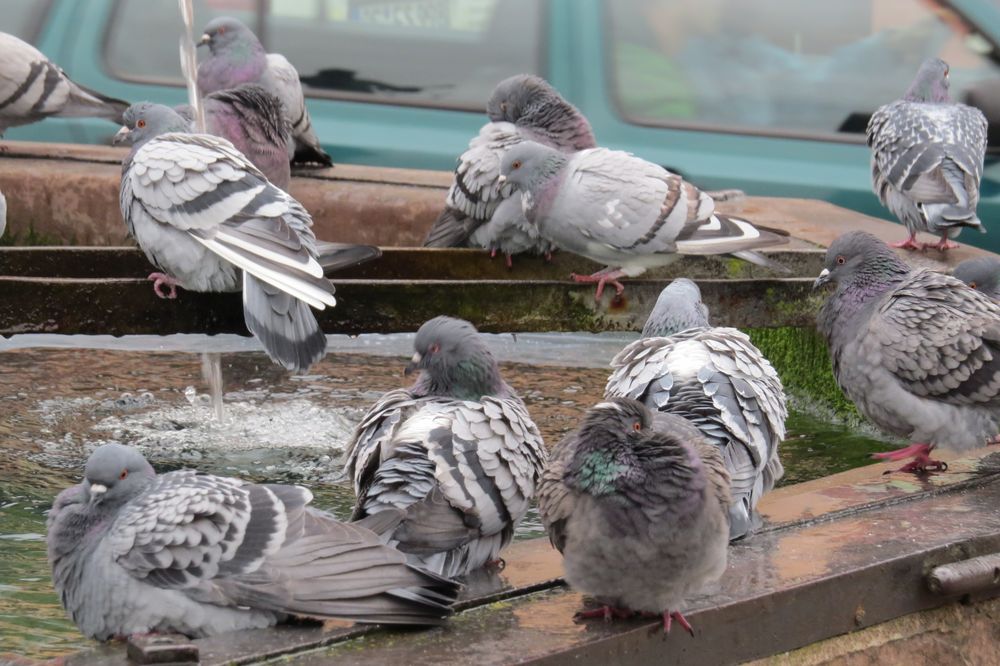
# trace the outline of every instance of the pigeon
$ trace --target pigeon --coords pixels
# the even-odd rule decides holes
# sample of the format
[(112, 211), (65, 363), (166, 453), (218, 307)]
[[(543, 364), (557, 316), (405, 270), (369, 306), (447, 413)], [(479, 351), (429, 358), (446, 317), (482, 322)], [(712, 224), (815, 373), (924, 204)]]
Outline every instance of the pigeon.
[(578, 613), (576, 619), (624, 617), (640, 614), (661, 616), (665, 633), (675, 619), (693, 635), (693, 630), (679, 609), (691, 596), (721, 576), (727, 566), (729, 479), (719, 448), (707, 442), (695, 427), (675, 414), (660, 413), (655, 416), (642, 403), (626, 398), (614, 398), (588, 409), (579, 428), (565, 437), (553, 451), (539, 486), (539, 511), (552, 543), (564, 556), (565, 580), (574, 588), (595, 598), (602, 607)]
[(199, 90), (206, 96), (213, 92), (234, 88), (244, 83), (257, 83), (279, 99), (292, 130), (293, 143), (290, 152), (292, 164), (316, 163), (326, 166), (332, 166), (332, 159), (323, 149), (312, 127), (298, 73), (292, 64), (283, 55), (266, 53), (258, 38), (245, 24), (232, 17), (218, 17), (208, 23), (198, 45), (208, 45), (210, 55), (198, 65), (197, 82)]
[[(207, 133), (225, 138), (257, 167), (273, 185), (288, 191), (290, 183), (290, 166), (286, 149), (291, 139), (291, 126), (284, 116), (280, 100), (258, 84), (242, 84), (234, 88), (216, 91), (207, 95), (202, 101), (205, 111)], [(190, 132), (196, 132), (193, 111), (189, 105), (182, 105), (174, 109), (189, 121)]]
[(714, 199), (677, 175), (629, 153), (602, 148), (587, 149), (569, 155), (532, 141), (523, 141), (505, 151), (500, 165), (501, 183), (509, 183), (520, 191), (523, 210), (528, 220), (536, 225), (540, 234), (559, 247), (609, 266), (591, 275), (572, 275), (576, 282), (598, 283), (595, 297), (599, 300), (607, 282), (614, 286), (619, 297), (624, 290), (618, 278), (639, 276), (651, 267), (666, 265), (682, 254), (733, 254), (749, 261), (774, 268), (776, 264), (751, 249), (786, 242), (788, 237), (754, 225), (746, 220), (714, 213)]
[(784, 439), (787, 408), (782, 383), (772, 366), (744, 333), (733, 328), (712, 327), (698, 287), (693, 281), (681, 278), (673, 281), (662, 291), (644, 327), (641, 338), (625, 347), (610, 363), (613, 369), (605, 389), (606, 398), (625, 397), (641, 401), (649, 408), (682, 416), (698, 428), (705, 439), (719, 448), (731, 478), (730, 540), (748, 536), (760, 522), (755, 508), (762, 495), (772, 489), (784, 473), (778, 454), (779, 443)]
[(880, 107), (872, 116), (867, 127), (867, 141), (872, 150), (872, 170), (873, 188), (879, 199), (905, 226), (909, 234), (907, 239), (891, 246), (909, 249), (925, 249), (931, 245), (916, 243), (916, 232), (924, 231), (940, 236), (940, 241), (932, 247), (943, 251), (958, 246), (948, 240), (957, 236), (964, 226), (986, 231), (976, 213), (987, 142), (987, 120), (979, 109), (950, 101), (948, 90), (949, 66), (942, 59), (932, 58), (923, 63), (914, 81), (902, 99)]
[(145, 458), (133, 448), (112, 442), (98, 447), (87, 460), (83, 482), (59, 493), (47, 520), (48, 555), (55, 588), (70, 618), (87, 637), (103, 641), (139, 633), (162, 632), (204, 637), (230, 631), (271, 626), (291, 616), (349, 619), (369, 623), (435, 625), (443, 623), (458, 592), (458, 584), (407, 564), (404, 554), (380, 541), (380, 536), (363, 524), (345, 523), (310, 506), (312, 493), (301, 486), (251, 483), (240, 479), (183, 470), (157, 475)]
[(405, 373), (420, 372), (412, 388), (389, 391), (370, 408), (357, 427), (347, 449), (346, 472), (358, 497), (353, 516), (357, 520), (387, 510), (405, 510), (406, 516), (388, 540), (423, 567), (447, 577), (461, 576), (490, 563), (499, 563), (499, 552), (511, 541), (514, 529), (527, 512), (546, 458), (543, 441), (522, 400), (502, 379), (496, 362), (474, 327), (469, 322), (440, 315), (422, 325), (415, 336), (415, 354)]
[(863, 414), (885, 432), (908, 439), (914, 444), (890, 453), (875, 454), (878, 459), (898, 460), (914, 458), (898, 471), (918, 473), (946, 469), (946, 464), (929, 458), (936, 445), (961, 451), (984, 445), (1000, 432), (1000, 306), (978, 290), (970, 289), (956, 278), (927, 269), (912, 270), (884, 243), (869, 233), (853, 231), (838, 237), (826, 252), (825, 265), (814, 285), (836, 282), (836, 288), (823, 305), (818, 318), (819, 329), (828, 344), (837, 383)]
[(423, 245), (432, 247), (478, 246), (505, 254), (509, 267), (512, 255), (530, 251), (549, 255), (555, 246), (539, 235), (537, 229), (525, 219), (518, 197), (512, 197), (512, 186), (499, 183), (499, 161), (507, 149), (525, 140), (532, 140), (568, 153), (596, 146), (592, 130), (584, 115), (567, 101), (546, 80), (534, 75), (522, 74), (507, 78), (498, 84), (487, 103), (486, 110), (490, 120), (470, 142), (468, 150), (459, 157), (454, 182), (448, 193), (445, 208), (430, 231)]
[[(188, 133), (188, 121), (168, 107), (142, 102), (125, 111), (125, 125), (115, 138), (133, 145), (123, 162), (120, 196), (121, 211), (129, 231), (150, 261), (164, 272), (150, 274), (157, 295), (174, 299), (176, 284), (193, 291), (242, 291), (247, 328), (258, 338), (271, 359), (292, 371), (303, 371), (325, 355), (326, 338), (309, 306), (322, 310), (335, 305), (334, 287), (323, 275), (307, 211), (287, 193), (267, 181), (261, 171), (222, 137)], [(332, 268), (349, 266), (380, 255), (377, 247), (344, 245), (324, 262)], [(160, 291), (163, 284), (170, 285), (169, 296)]]
[(11, 34), (0, 32), (0, 100), (0, 137), (8, 128), (33, 123), (48, 117), (99, 117), (118, 123), (130, 103), (105, 96), (74, 83), (59, 66), (53, 63), (36, 48)]
[(993, 256), (984, 256), (962, 262), (953, 270), (953, 276), (971, 287), (980, 291), (994, 300), (1000, 302), (1000, 259)]

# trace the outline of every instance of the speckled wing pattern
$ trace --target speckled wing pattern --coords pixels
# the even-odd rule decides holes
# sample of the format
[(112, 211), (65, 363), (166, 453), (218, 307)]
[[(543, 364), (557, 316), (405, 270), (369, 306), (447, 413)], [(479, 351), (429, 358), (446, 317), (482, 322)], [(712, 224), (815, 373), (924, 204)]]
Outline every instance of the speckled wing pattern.
[(779, 444), (784, 438), (787, 409), (782, 384), (776, 372), (745, 334), (735, 329), (718, 327), (690, 329), (666, 338), (657, 337), (640, 339), (629, 345), (612, 360), (612, 371), (605, 389), (606, 397), (622, 396), (642, 401), (650, 408), (683, 416), (696, 426), (708, 440), (719, 447), (731, 477), (733, 537), (743, 536), (750, 527), (753, 511), (762, 494), (770, 490), (784, 472), (777, 453)]
[(569, 460), (575, 455), (577, 444), (577, 432), (574, 430), (561, 440), (549, 453), (549, 457), (538, 486), (538, 501), (539, 513), (553, 547), (562, 552), (566, 542), (566, 524), (573, 513), (576, 506), (577, 493), (565, 484), (564, 477)]
[(874, 352), (881, 356), (884, 369), (911, 394), (957, 405), (991, 406), (1000, 410), (1000, 306), (981, 293), (967, 287), (954, 278), (928, 270), (921, 270), (912, 274), (887, 297), (868, 322), (869, 335), (860, 338), (863, 357), (869, 357)]
[(445, 552), (445, 564), (426, 562), (429, 567), (446, 575), (457, 575), (496, 557), (496, 553), (511, 539), (514, 526), (527, 512), (546, 457), (540, 434), (519, 399), (485, 397), (479, 402), (432, 397), (416, 398), (404, 389), (390, 392), (374, 405), (359, 425), (348, 449), (347, 470), (358, 496), (355, 519), (392, 507), (406, 509), (407, 516), (392, 537), (400, 550), (427, 558)]
[(284, 486), (282, 500), (266, 486), (245, 483), (237, 479), (200, 474), (192, 471), (178, 471), (159, 476), (147, 492), (131, 503), (116, 519), (109, 533), (114, 560), (133, 575), (159, 587), (179, 589), (192, 588), (218, 577), (254, 572), (285, 543), (289, 508), (300, 508), (311, 500), (311, 494), (303, 488)]
[(120, 197), (122, 213), (133, 236), (137, 224), (166, 225), (184, 231), (211, 251), (262, 281), (318, 309), (335, 305), (332, 287), (315, 258), (315, 242), (308, 213), (286, 193), (268, 182), (260, 171), (224, 139), (210, 135), (173, 133), (161, 135), (142, 146), (124, 167)]
[[(889, 198), (893, 189), (916, 203), (962, 203), (974, 211), (979, 197), (979, 190), (987, 139), (987, 120), (980, 110), (961, 104), (930, 104), (900, 100), (879, 108), (872, 116), (867, 129), (867, 141), (872, 150), (872, 172), (874, 189), (883, 205), (890, 206)], [(964, 192), (956, 191), (956, 186), (964, 188)]]
[(261, 84), (281, 101), (285, 116), (292, 128), (292, 135), (295, 143), (294, 160), (314, 161), (327, 166), (332, 164), (331, 158), (325, 153), (313, 128), (306, 104), (299, 74), (293, 65), (282, 54), (267, 54), (267, 66), (261, 78)]

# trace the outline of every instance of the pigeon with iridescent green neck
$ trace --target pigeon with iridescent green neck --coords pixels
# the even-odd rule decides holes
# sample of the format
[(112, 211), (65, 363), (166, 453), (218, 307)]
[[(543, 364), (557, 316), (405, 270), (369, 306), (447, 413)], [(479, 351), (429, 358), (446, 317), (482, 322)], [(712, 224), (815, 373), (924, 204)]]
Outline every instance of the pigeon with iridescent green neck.
[(769, 491), (784, 472), (778, 455), (780, 442), (785, 438), (786, 400), (780, 379), (772, 366), (744, 333), (733, 328), (711, 326), (697, 284), (680, 277), (664, 288), (647, 320), (640, 339), (626, 346), (611, 362), (612, 370), (605, 389), (606, 397), (626, 397), (642, 401), (648, 408), (682, 416), (698, 428), (706, 439), (719, 448), (731, 477), (730, 539), (746, 537), (761, 522), (755, 508), (763, 494)]
[(628, 617), (638, 613), (662, 617), (664, 631), (669, 631), (673, 619), (694, 634), (681, 610), (690, 597), (721, 576), (726, 567), (729, 530), (728, 517), (730, 501), (729, 477), (719, 449), (705, 440), (698, 429), (681, 417), (665, 413), (652, 414), (642, 403), (626, 398), (614, 398), (590, 408), (582, 419), (582, 425), (563, 439), (552, 452), (539, 488), (539, 511), (554, 546), (563, 553), (566, 581), (574, 588), (595, 598), (602, 607), (578, 613), (576, 617)]
[(899, 471), (916, 472), (947, 468), (944, 463), (930, 459), (930, 452), (938, 446), (964, 452), (994, 440), (1000, 430), (1000, 305), (953, 277), (927, 269), (912, 270), (887, 246), (872, 234), (856, 231), (838, 237), (826, 252), (825, 267), (816, 281), (816, 287), (832, 281), (837, 286), (820, 311), (818, 325), (828, 344), (837, 382), (862, 413), (884, 431), (914, 442), (911, 446), (875, 457), (892, 460), (914, 458)]
[(400, 552), (383, 544), (375, 531), (391, 527), (390, 519), (350, 525), (309, 506), (313, 494), (299, 486), (254, 483), (187, 470), (157, 474), (137, 450), (118, 444), (106, 444), (96, 449), (87, 460), (83, 482), (59, 493), (48, 516), (48, 554), (54, 586), (67, 613), (84, 635), (102, 641), (150, 632), (176, 632), (195, 637), (271, 626), (291, 616), (352, 619), (361, 622), (430, 625), (443, 623), (458, 590), (454, 583), (408, 565)]
[(934, 247), (942, 251), (957, 246), (948, 240), (957, 236), (965, 226), (986, 232), (976, 213), (987, 141), (987, 119), (978, 109), (951, 101), (948, 92), (949, 65), (940, 59), (934, 58), (924, 62), (903, 99), (882, 106), (873, 114), (867, 128), (867, 141), (872, 150), (872, 176), (874, 190), (880, 200), (905, 226), (909, 233), (908, 239), (891, 245), (909, 249), (925, 249), (928, 245), (915, 242), (916, 232), (925, 231), (940, 236), (940, 241)]
[(994, 300), (1000, 302), (1000, 259), (992, 256), (986, 256), (964, 261), (957, 266), (952, 273), (954, 277), (964, 282), (971, 287), (980, 291)]
[(499, 560), (501, 550), (512, 540), (514, 529), (529, 509), (546, 457), (543, 441), (522, 400), (502, 378), (496, 362), (476, 328), (466, 321), (442, 316), (427, 321), (416, 334), (414, 356), (406, 371), (420, 373), (412, 388), (389, 391), (370, 408), (355, 431), (347, 450), (346, 471), (358, 496), (353, 516), (360, 519), (387, 510), (403, 510), (405, 517), (388, 542), (411, 556), (413, 563), (452, 578)]

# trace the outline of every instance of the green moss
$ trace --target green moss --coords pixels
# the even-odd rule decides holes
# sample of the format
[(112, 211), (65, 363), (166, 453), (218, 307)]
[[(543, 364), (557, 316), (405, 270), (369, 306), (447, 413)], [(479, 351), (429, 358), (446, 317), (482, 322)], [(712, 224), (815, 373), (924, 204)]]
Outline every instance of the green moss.
[(817, 332), (810, 328), (781, 327), (753, 329), (747, 331), (753, 342), (776, 369), (793, 404), (812, 413), (828, 413), (837, 420), (848, 423), (858, 423), (862, 420), (853, 404), (843, 393), (833, 377), (831, 363), (825, 343)]
[(53, 235), (37, 232), (33, 226), (29, 226), (27, 231), (22, 233), (12, 233), (9, 228), (4, 235), (0, 237), (0, 246), (47, 246), (76, 245), (76, 239), (72, 238), (67, 240)]

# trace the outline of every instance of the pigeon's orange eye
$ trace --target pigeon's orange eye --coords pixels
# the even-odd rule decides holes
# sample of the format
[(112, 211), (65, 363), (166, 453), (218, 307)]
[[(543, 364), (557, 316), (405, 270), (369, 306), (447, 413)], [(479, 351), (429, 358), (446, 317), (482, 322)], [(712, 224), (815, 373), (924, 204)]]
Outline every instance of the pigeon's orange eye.
[(136, 126), (139, 128), (144, 128), (146, 125), (146, 121), (141, 119), (137, 121)]
[(440, 345), (436, 343), (429, 347), (429, 352), (432, 353), (437, 353), (440, 349)]
[(838, 265), (842, 265), (846, 263), (846, 261), (845, 257), (841, 255), (836, 258), (836, 262)]
[(120, 473), (119, 478), (120, 480), (124, 480), (128, 475), (128, 471), (129, 470), (125, 469)]
[(637, 422), (633, 424), (633, 429), (638, 432), (642, 430), (642, 426), (640, 422)]
[(977, 283), (974, 281), (972, 281), (968, 283), (968, 286), (974, 289), (977, 289)]
[(219, 27), (217, 31), (217, 34), (220, 35), (224, 34), (226, 32), (226, 28), (223, 26), (224, 27)]
[(520, 160), (516, 160), (511, 164), (512, 169), (517, 169), (521, 168), (522, 164)]
[(506, 112), (508, 106), (506, 102), (502, 102), (500, 105), (500, 108), (502, 112)]

